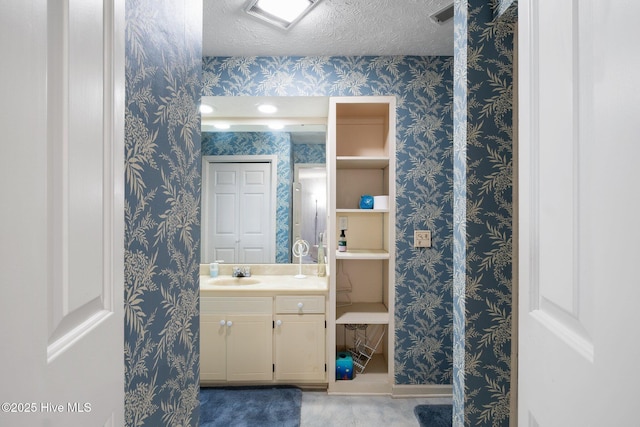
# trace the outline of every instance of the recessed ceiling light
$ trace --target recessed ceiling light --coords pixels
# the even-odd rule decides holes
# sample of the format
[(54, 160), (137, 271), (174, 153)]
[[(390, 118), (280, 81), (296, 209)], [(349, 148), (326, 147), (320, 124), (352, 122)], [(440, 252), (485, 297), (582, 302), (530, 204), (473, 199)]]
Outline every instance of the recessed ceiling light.
[(213, 107), (210, 106), (206, 104), (201, 104), (200, 107), (200, 112), (203, 114), (209, 114), (213, 112), (214, 111)]
[(255, 17), (286, 30), (290, 28), (311, 10), (317, 4), (322, 0), (249, 0), (245, 10), (248, 14)]
[(284, 125), (281, 123), (272, 123), (268, 125), (269, 128), (273, 130), (280, 130), (284, 128)]
[(221, 130), (229, 129), (230, 127), (230, 125), (226, 123), (216, 123), (215, 122), (214, 127)]
[(277, 107), (273, 106), (275, 105), (267, 104), (261, 104), (258, 106), (258, 110), (263, 113), (270, 114), (277, 112)]

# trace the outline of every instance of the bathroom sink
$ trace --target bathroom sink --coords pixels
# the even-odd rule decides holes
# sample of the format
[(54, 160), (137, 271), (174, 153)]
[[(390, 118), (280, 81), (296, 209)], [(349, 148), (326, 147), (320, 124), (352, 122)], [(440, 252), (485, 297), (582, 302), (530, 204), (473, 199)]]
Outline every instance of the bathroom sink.
[(208, 285), (223, 286), (233, 286), (252, 285), (260, 283), (259, 280), (248, 277), (237, 278), (233, 277), (219, 277), (208, 280)]

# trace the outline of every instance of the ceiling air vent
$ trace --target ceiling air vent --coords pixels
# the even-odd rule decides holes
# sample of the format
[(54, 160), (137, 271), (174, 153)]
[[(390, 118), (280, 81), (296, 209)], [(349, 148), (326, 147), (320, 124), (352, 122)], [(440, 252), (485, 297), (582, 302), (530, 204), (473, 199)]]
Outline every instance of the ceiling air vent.
[(454, 5), (452, 4), (431, 15), (430, 17), (433, 21), (437, 23), (442, 24), (452, 19), (454, 15)]

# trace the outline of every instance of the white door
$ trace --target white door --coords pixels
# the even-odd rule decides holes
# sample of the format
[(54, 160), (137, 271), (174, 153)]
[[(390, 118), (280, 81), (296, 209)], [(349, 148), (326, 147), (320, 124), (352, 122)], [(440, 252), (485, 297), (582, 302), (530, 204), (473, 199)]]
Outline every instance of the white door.
[(638, 426), (637, 404), (640, 379), (640, 329), (639, 302), (640, 228), (637, 224), (640, 207), (640, 151), (639, 88), (636, 71), (640, 69), (639, 28), (640, 2), (633, 0), (519, 1), (519, 198), (519, 288), (519, 426), (566, 427)]
[(2, 87), (0, 125), (2, 136), (0, 156), (0, 338), (2, 345), (0, 356), (0, 426), (121, 426), (124, 422), (124, 320), (123, 314), (124, 191), (124, 2), (120, 0), (46, 1), (40, 0), (0, 1), (0, 53), (3, 58), (0, 74)]
[(264, 162), (254, 163), (218, 163), (205, 158), (204, 162), (203, 185), (203, 262), (211, 262), (215, 260), (222, 260), (226, 263), (275, 263), (275, 211), (272, 193), (272, 164)]

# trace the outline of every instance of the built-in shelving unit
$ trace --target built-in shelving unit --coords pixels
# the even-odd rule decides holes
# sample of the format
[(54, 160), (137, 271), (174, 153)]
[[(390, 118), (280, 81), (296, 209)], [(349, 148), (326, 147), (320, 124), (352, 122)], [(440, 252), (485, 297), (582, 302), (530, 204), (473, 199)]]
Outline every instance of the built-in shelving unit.
[[(393, 330), (395, 251), (395, 96), (377, 96), (373, 97), (342, 97), (330, 99), (327, 159), (329, 171), (329, 229), (333, 234), (330, 243), (337, 249), (329, 251), (329, 265), (331, 273), (328, 322), (331, 329), (328, 345), (330, 366), (335, 366), (336, 352), (349, 351), (366, 363), (352, 380), (336, 380), (334, 375), (329, 375), (329, 393), (390, 394), (393, 386)], [(361, 195), (388, 196), (388, 205), (371, 209), (359, 209)], [(347, 252), (338, 252), (336, 244), (341, 222), (347, 220)], [(362, 345), (362, 340), (369, 340), (374, 338), (375, 342)]]

